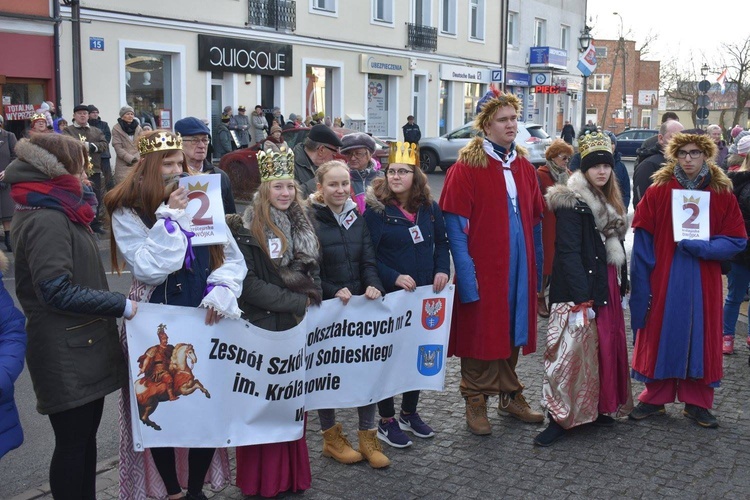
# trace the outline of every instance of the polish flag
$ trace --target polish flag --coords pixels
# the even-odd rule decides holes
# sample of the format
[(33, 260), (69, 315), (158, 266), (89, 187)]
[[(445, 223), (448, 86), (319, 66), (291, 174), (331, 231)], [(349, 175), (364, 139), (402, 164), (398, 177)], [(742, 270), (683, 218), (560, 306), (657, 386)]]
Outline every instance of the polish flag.
[(725, 83), (727, 74), (727, 70), (726, 67), (722, 73), (721, 73), (717, 79), (718, 84), (719, 84), (721, 89), (721, 93), (724, 94), (725, 92)]
[(591, 44), (588, 49), (584, 52), (579, 60), (577, 67), (583, 76), (586, 77), (590, 76), (595, 70), (597, 65), (595, 46)]

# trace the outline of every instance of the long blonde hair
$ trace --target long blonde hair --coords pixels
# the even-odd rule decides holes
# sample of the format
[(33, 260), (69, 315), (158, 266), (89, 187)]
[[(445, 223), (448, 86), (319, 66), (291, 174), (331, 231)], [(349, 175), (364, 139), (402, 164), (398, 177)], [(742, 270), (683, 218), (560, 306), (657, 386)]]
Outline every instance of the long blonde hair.
[[(250, 231), (266, 254), (270, 255), (267, 244), (267, 239), (265, 229), (268, 228), (282, 242), (281, 253), (285, 253), (289, 243), (283, 232), (273, 221), (271, 214), (270, 191), (270, 186), (273, 181), (267, 181), (260, 184), (253, 200), (253, 218), (250, 225)], [(300, 188), (295, 180), (295, 194), (294, 199), (288, 210), (292, 208), (295, 204), (299, 205), (301, 203), (300, 194)]]

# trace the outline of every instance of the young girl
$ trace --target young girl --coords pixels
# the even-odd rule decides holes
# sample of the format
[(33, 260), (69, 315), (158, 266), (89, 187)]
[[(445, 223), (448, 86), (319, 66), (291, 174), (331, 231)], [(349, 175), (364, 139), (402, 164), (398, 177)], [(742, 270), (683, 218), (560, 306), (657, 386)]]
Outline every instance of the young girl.
[[(321, 248), (321, 277), (324, 299), (339, 298), (345, 305), (353, 295), (363, 295), (372, 300), (380, 298), (385, 291), (378, 275), (376, 258), (368, 228), (351, 197), (350, 172), (346, 163), (334, 160), (323, 164), (316, 172), (317, 190), (310, 198), (311, 210)], [(387, 467), (391, 463), (382, 452), (380, 444), (376, 436), (375, 419), (376, 403), (358, 408), (359, 418), (359, 452), (353, 450), (342, 430), (341, 424), (335, 422), (335, 409), (318, 410), (323, 438), (323, 455), (331, 457), (340, 462), (349, 464), (361, 461), (364, 456), (373, 468)]]
[[(191, 245), (190, 218), (185, 210), (188, 204), (187, 191), (181, 187), (176, 189), (176, 178), (188, 172), (180, 137), (164, 129), (143, 134), (138, 143), (140, 158), (124, 180), (106, 195), (105, 204), (111, 219), (112, 266), (117, 270), (121, 268), (118, 258), (119, 253), (134, 277), (130, 295), (131, 299), (143, 302), (206, 308), (206, 324), (216, 324), (222, 317), (239, 318), (240, 312), (237, 301), (246, 269), (242, 256), (229, 233), (227, 244), (195, 247)], [(186, 472), (183, 451), (172, 448), (153, 448), (142, 453), (133, 452), (129, 389), (130, 383), (123, 388), (120, 401), (120, 498), (141, 498), (167, 495), (172, 498), (203, 499), (202, 486), (207, 476), (215, 488), (225, 485), (229, 475), (228, 460), (225, 449), (216, 454), (214, 448), (193, 448), (189, 450)], [(127, 338), (123, 325), (120, 336), (123, 349), (127, 353)], [(183, 495), (182, 486), (187, 482), (187, 493)]]
[[(408, 143), (392, 143), (385, 177), (374, 180), (367, 193), (367, 209), (364, 215), (374, 244), (379, 274), (387, 292), (401, 290), (414, 291), (418, 286), (431, 285), (436, 293), (442, 291), (448, 281), (450, 270), (449, 248), (442, 211), (436, 202), (432, 200), (426, 176), (419, 166), (417, 145)], [(403, 431), (407, 431), (422, 439), (432, 437), (435, 433), (420, 417), (417, 411), (419, 390), (404, 393), (399, 418), (395, 420), (394, 401), (392, 397), (378, 403), (380, 418), (377, 437), (395, 448), (409, 447), (412, 443)]]
[[(536, 445), (549, 446), (572, 427), (592, 422), (607, 426), (615, 423), (610, 414), (631, 403), (625, 326), (621, 300), (628, 288), (625, 250), (622, 241), (628, 228), (626, 212), (613, 170), (615, 165), (609, 139), (600, 133), (580, 137), (581, 169), (572, 174), (566, 185), (556, 185), (548, 189), (546, 197), (549, 207), (556, 215), (556, 239), (550, 291), (551, 312), (546, 343), (543, 400), (549, 415), (549, 427), (533, 439)], [(579, 366), (577, 377), (571, 377), (570, 371)], [(589, 319), (589, 312), (595, 313), (595, 321)]]
[[(234, 215), (227, 218), (248, 268), (240, 299), (243, 318), (264, 329), (272, 331), (283, 331), (294, 327), (305, 315), (307, 306), (321, 304), (321, 292), (318, 259), (319, 246), (314, 230), (301, 206), (298, 197), (299, 189), (294, 180), (294, 156), (292, 152), (268, 154), (262, 150), (258, 155), (261, 184), (244, 216)], [(296, 441), (238, 447), (236, 451), (236, 483), (245, 495), (275, 496), (286, 491), (298, 492), (308, 489), (311, 483), (311, 471), (305, 435)]]

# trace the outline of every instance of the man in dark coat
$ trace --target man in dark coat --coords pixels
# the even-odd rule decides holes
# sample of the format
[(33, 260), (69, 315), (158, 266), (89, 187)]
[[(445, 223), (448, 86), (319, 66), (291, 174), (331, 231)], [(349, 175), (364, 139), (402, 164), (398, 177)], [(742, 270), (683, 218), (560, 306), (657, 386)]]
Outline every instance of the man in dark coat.
[(572, 125), (569, 120), (566, 120), (565, 124), (561, 131), (561, 138), (567, 143), (572, 145), (575, 135), (575, 131)]
[(89, 116), (88, 121), (89, 125), (98, 128), (103, 134), (107, 142), (107, 148), (101, 152), (101, 169), (104, 179), (105, 190), (111, 190), (114, 186), (114, 182), (112, 169), (110, 161), (111, 157), (109, 146), (111, 142), (112, 136), (110, 128), (107, 122), (103, 121), (99, 116), (99, 111), (97, 107), (92, 104), (88, 105)]
[(636, 209), (640, 200), (644, 195), (646, 190), (652, 183), (651, 176), (665, 163), (664, 148), (674, 134), (681, 132), (684, 128), (682, 124), (675, 120), (669, 120), (661, 125), (659, 133), (657, 137), (657, 144), (649, 150), (644, 151), (645, 159), (635, 166), (633, 177), (633, 205)]
[(421, 137), (421, 132), (419, 126), (415, 122), (414, 116), (410, 115), (407, 118), (407, 123), (402, 128), (405, 143), (406, 142), (418, 144)]
[(339, 152), (342, 142), (336, 133), (329, 127), (321, 123), (312, 127), (304, 142), (296, 145), (293, 150), (294, 154), (295, 168), (294, 176), (301, 188), (301, 197), (306, 198), (316, 190), (315, 172), (319, 166), (326, 162), (334, 159), (334, 155)]

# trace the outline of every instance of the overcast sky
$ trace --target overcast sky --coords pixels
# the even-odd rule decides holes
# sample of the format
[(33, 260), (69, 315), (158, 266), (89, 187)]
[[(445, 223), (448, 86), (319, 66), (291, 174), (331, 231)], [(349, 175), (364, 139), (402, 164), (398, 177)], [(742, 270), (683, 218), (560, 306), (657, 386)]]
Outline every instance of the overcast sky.
[(701, 65), (705, 62), (710, 66), (721, 66), (721, 43), (742, 44), (750, 34), (750, 2), (746, 0), (736, 0), (732, 2), (696, 3), (673, 0), (588, 0), (588, 17), (594, 38), (618, 39), (620, 31), (620, 17), (612, 14), (617, 11), (622, 17), (622, 26), (627, 39), (634, 40), (638, 49), (650, 33), (658, 34), (658, 39), (645, 59), (667, 61), (676, 56), (681, 67), (690, 72), (691, 64), (697, 74)]

